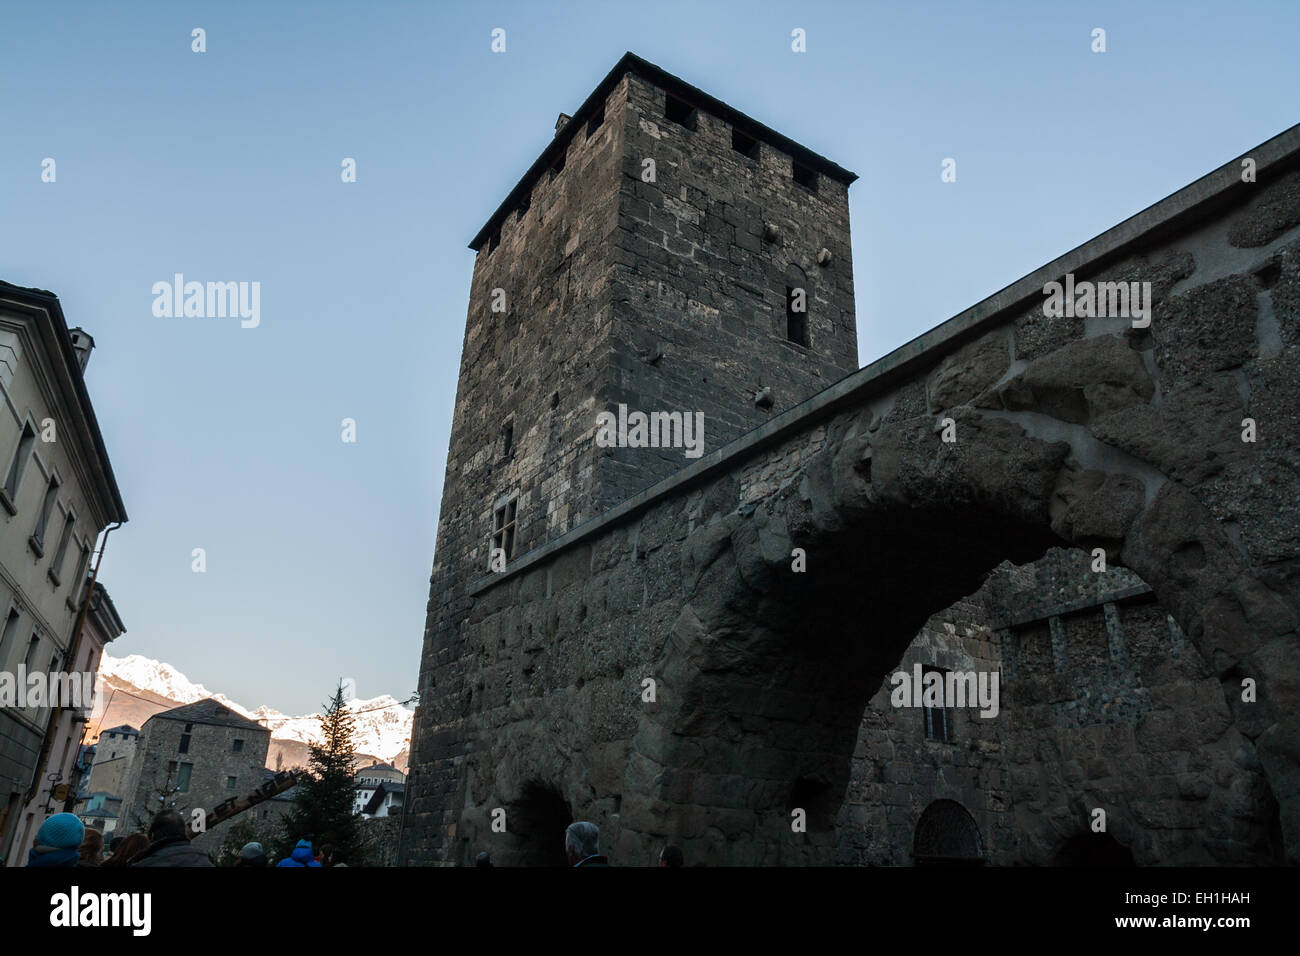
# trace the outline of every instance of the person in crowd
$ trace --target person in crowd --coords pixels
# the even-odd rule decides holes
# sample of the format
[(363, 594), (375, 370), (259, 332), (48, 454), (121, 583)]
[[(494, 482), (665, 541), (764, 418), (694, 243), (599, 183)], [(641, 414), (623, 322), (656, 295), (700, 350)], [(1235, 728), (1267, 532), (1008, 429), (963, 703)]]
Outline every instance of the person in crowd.
[(103, 848), (104, 842), (102, 832), (94, 829), (86, 828), (82, 843), (79, 849), (80, 861), (77, 865), (85, 867), (98, 867), (102, 864)]
[(565, 849), (569, 865), (573, 867), (609, 867), (608, 859), (599, 853), (599, 830), (593, 823), (583, 821), (570, 824), (565, 831)]
[(132, 833), (124, 837), (116, 837), (109, 843), (113, 850), (112, 855), (101, 865), (105, 867), (122, 867), (130, 865), (134, 858), (149, 845), (149, 838), (144, 833)]
[(85, 828), (80, 819), (71, 813), (61, 812), (47, 818), (37, 832), (34, 847), (29, 851), (27, 867), (76, 867), (81, 859), (79, 850), (85, 835)]
[(319, 868), (321, 865), (315, 858), (311, 841), (307, 839), (300, 839), (289, 857), (282, 860), (276, 866), (280, 868), (305, 867)]
[(659, 867), (678, 868), (684, 866), (684, 857), (682, 849), (676, 845), (670, 844), (665, 846), (660, 856), (659, 863)]
[(234, 865), (238, 867), (268, 867), (268, 861), (262, 844), (258, 842), (249, 842), (242, 847), (239, 858)]
[(200, 849), (190, 844), (183, 818), (175, 811), (167, 810), (159, 813), (153, 818), (148, 831), (149, 845), (128, 864), (133, 867), (210, 867), (214, 865), (209, 856)]
[(494, 867), (490, 854), (486, 850), (477, 854), (475, 865), (477, 867), (485, 867), (490, 868)]

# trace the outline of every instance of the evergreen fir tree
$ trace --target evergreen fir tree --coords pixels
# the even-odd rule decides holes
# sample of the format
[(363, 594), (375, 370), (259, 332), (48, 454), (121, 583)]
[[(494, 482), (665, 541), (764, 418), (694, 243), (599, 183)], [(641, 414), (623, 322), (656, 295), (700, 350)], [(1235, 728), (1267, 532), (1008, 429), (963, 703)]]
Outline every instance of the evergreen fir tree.
[(318, 850), (323, 844), (330, 844), (342, 851), (350, 865), (364, 864), (363, 842), (361, 838), (359, 819), (354, 810), (355, 721), (345, 702), (341, 681), (321, 718), (321, 735), (309, 744), (308, 771), (299, 775), (292, 807), (285, 817), (282, 838), (276, 848), (278, 858), (286, 857), (301, 838), (310, 839)]

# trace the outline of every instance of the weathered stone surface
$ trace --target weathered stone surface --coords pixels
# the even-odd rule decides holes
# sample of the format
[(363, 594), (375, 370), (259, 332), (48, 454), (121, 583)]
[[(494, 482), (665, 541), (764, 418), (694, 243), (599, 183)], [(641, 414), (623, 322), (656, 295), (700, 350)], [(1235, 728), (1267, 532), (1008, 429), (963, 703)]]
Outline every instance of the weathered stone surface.
[(1266, 244), (1300, 223), (1300, 171), (1295, 171), (1271, 183), (1259, 182), (1254, 185), (1259, 194), (1252, 198), (1234, 220), (1228, 234), (1228, 242), (1235, 247), (1258, 247)]
[(976, 404), (985, 407), (1037, 411), (1070, 423), (1086, 423), (1093, 417), (1149, 401), (1155, 389), (1139, 354), (1118, 337), (1104, 335), (1071, 342), (1032, 363), (1017, 376), (983, 396)]
[(1250, 277), (1238, 275), (1201, 286), (1168, 299), (1153, 317), (1150, 332), (1155, 342), (1154, 357), (1161, 374), (1162, 389), (1172, 391), (1205, 380), (1213, 373), (1237, 367), (1255, 356), (1257, 349), (1257, 292)]
[(983, 337), (945, 359), (931, 377), (929, 383), (929, 405), (934, 410), (946, 409), (967, 402), (999, 380), (1010, 364), (1009, 346), (1006, 335), (999, 331)]

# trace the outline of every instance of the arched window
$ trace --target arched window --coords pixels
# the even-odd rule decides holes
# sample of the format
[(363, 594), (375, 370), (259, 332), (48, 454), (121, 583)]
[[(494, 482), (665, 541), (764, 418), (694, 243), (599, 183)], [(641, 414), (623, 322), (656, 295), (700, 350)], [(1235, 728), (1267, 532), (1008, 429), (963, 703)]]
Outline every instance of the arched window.
[(987, 862), (978, 827), (971, 815), (961, 804), (951, 800), (942, 799), (933, 802), (925, 809), (917, 823), (914, 838), (913, 858), (916, 865), (978, 865)]

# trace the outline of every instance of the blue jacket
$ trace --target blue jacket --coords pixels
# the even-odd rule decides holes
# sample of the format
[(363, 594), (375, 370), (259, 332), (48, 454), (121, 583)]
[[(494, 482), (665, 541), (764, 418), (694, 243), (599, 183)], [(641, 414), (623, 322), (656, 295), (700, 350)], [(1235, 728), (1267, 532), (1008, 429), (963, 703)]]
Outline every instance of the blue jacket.
[(305, 839), (299, 841), (289, 857), (282, 860), (277, 864), (277, 868), (282, 867), (313, 867), (320, 868), (321, 864), (314, 859), (311, 843)]
[(75, 848), (67, 849), (54, 848), (41, 846), (32, 848), (28, 855), (27, 867), (75, 867), (80, 861), (79, 850)]

